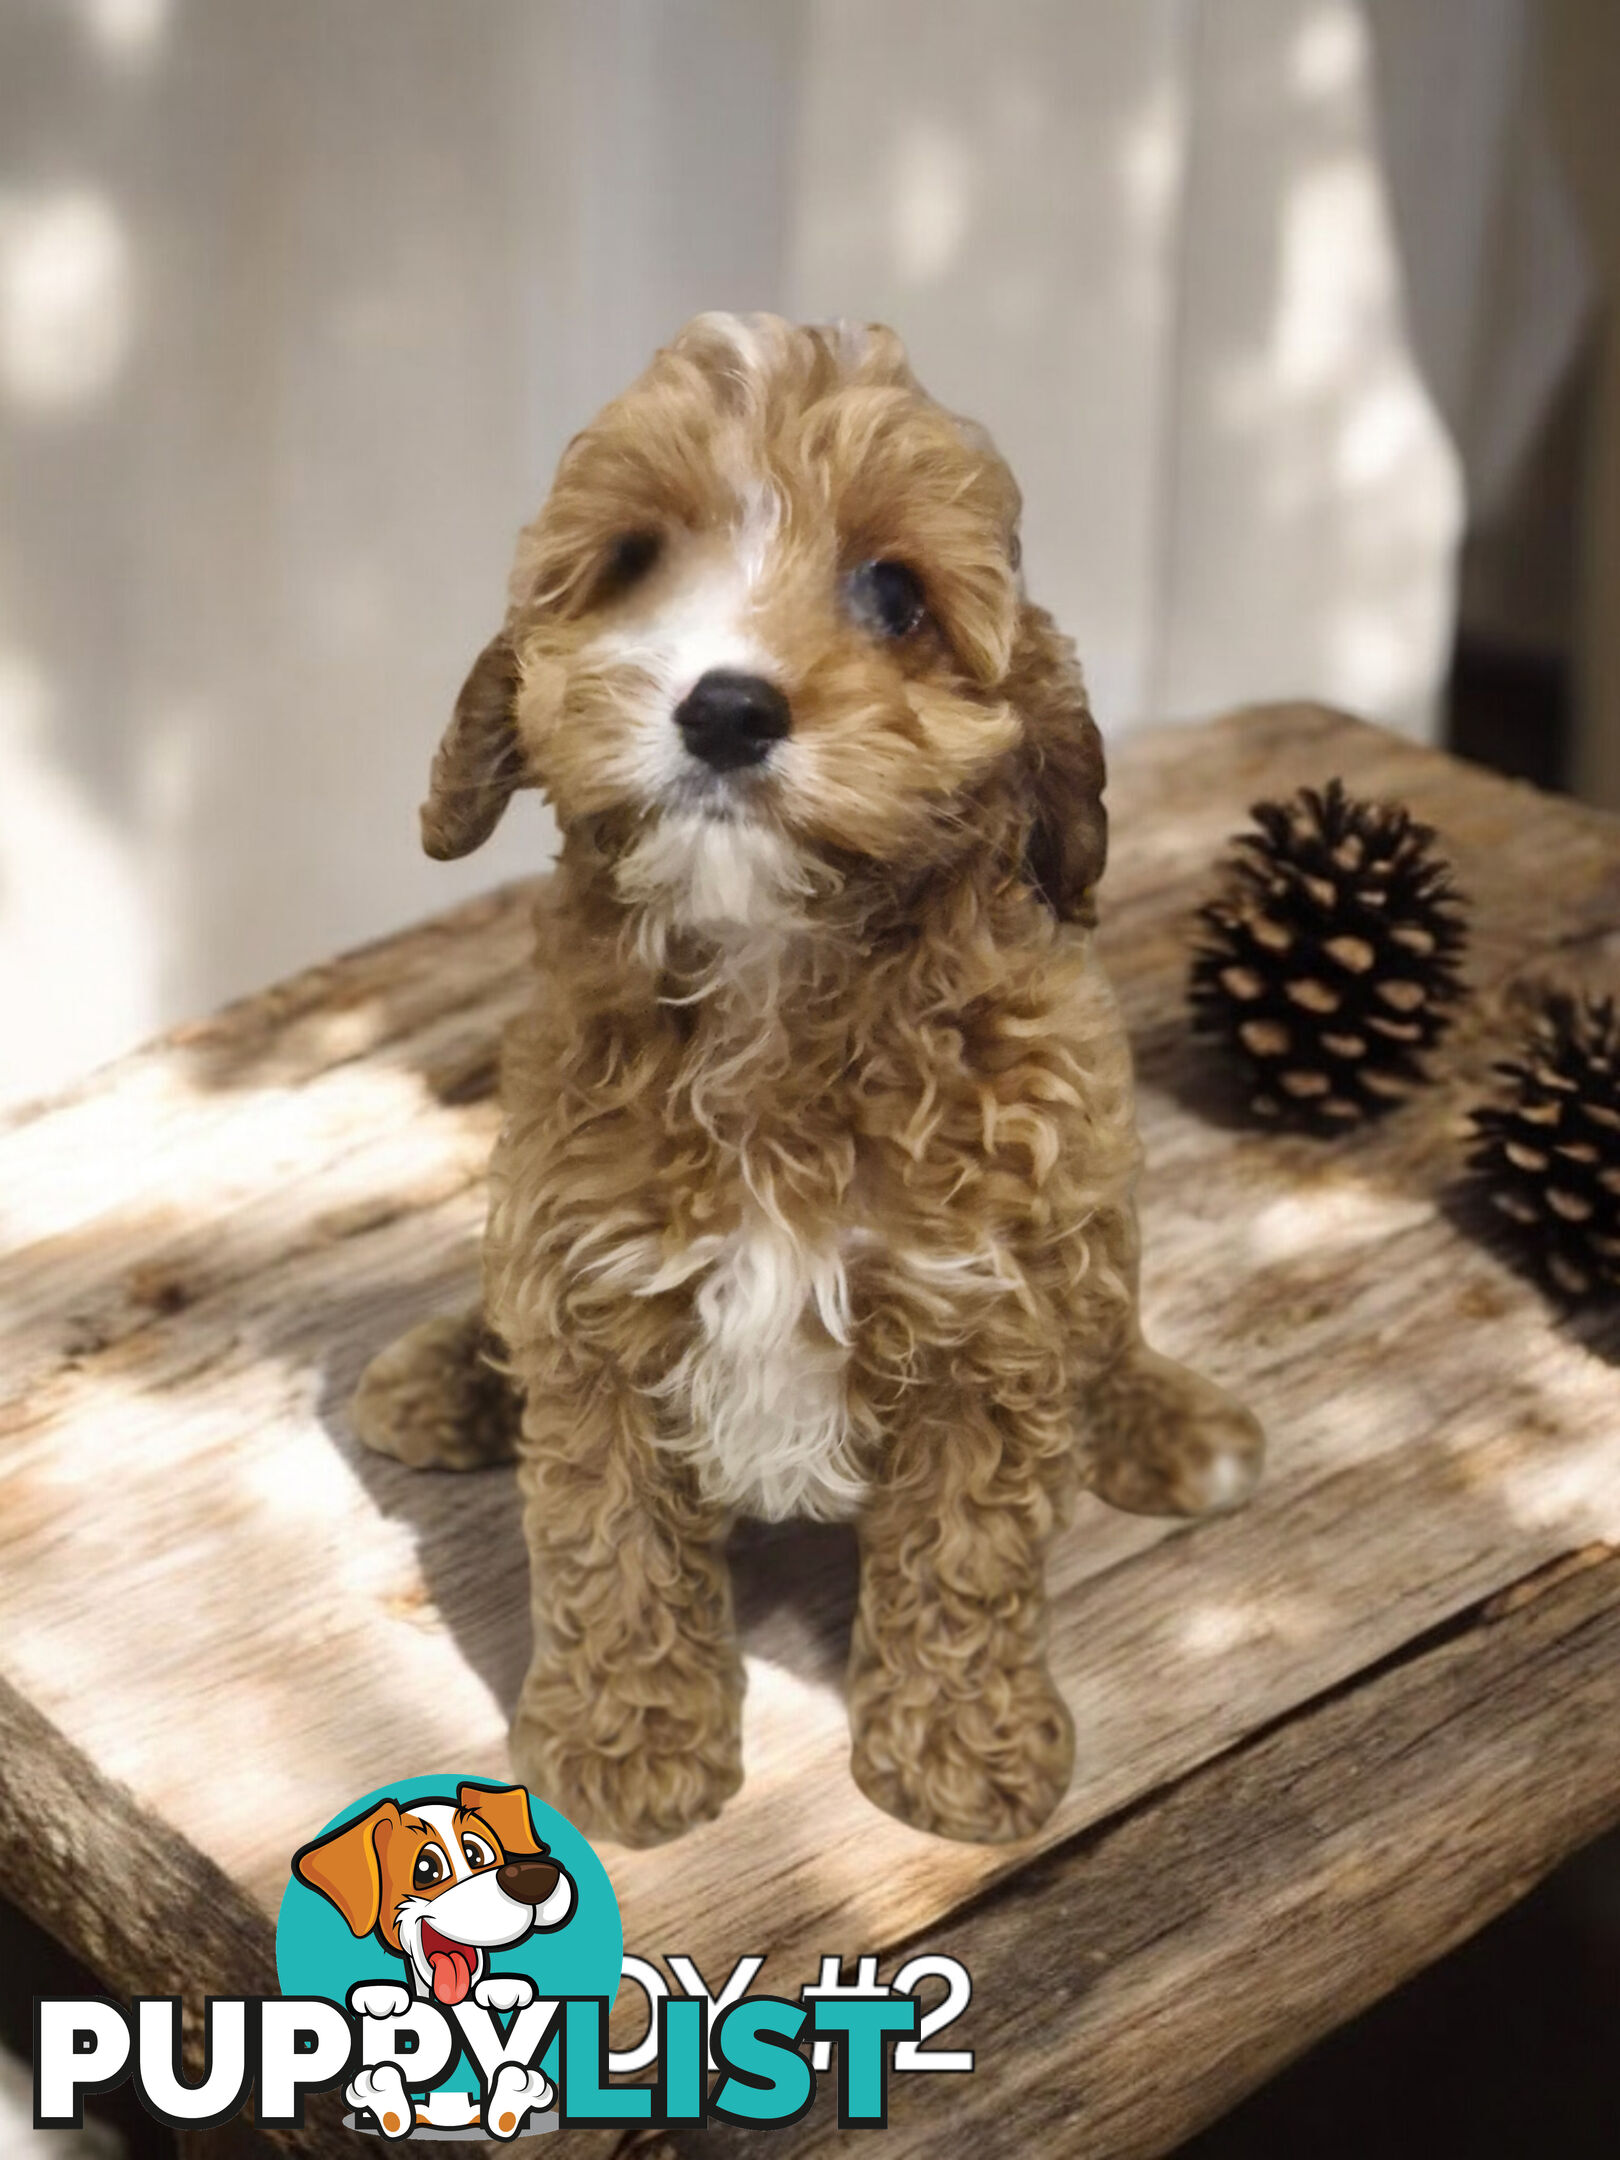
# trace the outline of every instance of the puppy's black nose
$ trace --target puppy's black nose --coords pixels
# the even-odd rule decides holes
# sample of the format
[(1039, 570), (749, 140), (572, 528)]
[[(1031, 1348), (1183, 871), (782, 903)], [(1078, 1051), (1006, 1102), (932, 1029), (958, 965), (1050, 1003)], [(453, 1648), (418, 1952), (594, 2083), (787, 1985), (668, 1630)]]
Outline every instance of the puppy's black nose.
[(761, 677), (725, 670), (713, 670), (703, 675), (677, 709), (674, 716), (688, 751), (717, 771), (735, 770), (763, 761), (772, 744), (790, 733), (790, 707), (779, 688)]
[(500, 1888), (517, 1902), (526, 1905), (542, 1905), (556, 1888), (561, 1876), (560, 1866), (548, 1859), (538, 1858), (504, 1863), (496, 1869), (496, 1879)]

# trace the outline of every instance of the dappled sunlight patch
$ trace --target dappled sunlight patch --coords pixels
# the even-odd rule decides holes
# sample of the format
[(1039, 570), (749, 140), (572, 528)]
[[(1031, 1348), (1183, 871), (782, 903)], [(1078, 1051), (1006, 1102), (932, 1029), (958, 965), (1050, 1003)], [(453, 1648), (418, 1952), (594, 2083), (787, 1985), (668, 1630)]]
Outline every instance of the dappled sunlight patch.
[(1245, 1257), (1255, 1268), (1306, 1258), (1323, 1261), (1389, 1240), (1434, 1219), (1435, 1203), (1425, 1198), (1409, 1198), (1352, 1178), (1338, 1178), (1284, 1193), (1258, 1208), (1244, 1227)]
[(1319, 1637), (1327, 1623), (1322, 1610), (1307, 1597), (1282, 1593), (1256, 1596), (1228, 1602), (1212, 1601), (1196, 1606), (1181, 1619), (1177, 1631), (1178, 1646), (1188, 1657), (1217, 1658), (1240, 1647), (1271, 1643), (1306, 1647)]
[[(434, 1605), (410, 1524), (389, 1518), (316, 1419), (313, 1378), (294, 1379), (265, 1361), (177, 1407), (171, 1399), (80, 1374), (71, 1446), (40, 1443), (9, 1456), (0, 1483), (0, 1522), (20, 1492), (25, 1536), (6, 1545), (3, 1571), (9, 1677), (109, 1774), (124, 1781), (198, 1843), (272, 1882), (286, 1856), (252, 1847), (265, 1774), (280, 1780), (291, 1808), (319, 1821), (329, 1790), (368, 1783), (375, 1767), (366, 1737), (379, 1721), (397, 1738), (401, 1760), (424, 1761), (504, 1749), (505, 1713)], [(255, 1805), (241, 1805), (226, 1781), (190, 1777), (188, 1763), (252, 1761)], [(312, 1568), (324, 1587), (316, 1600), (306, 1594)], [(335, 1653), (345, 1686), (332, 1687)]]
[(746, 1773), (751, 1778), (781, 1775), (801, 1752), (812, 1759), (829, 1730), (846, 1730), (842, 1680), (817, 1679), (772, 1658), (750, 1653), (747, 1658), (748, 1682), (744, 1740)]
[(968, 231), (975, 177), (972, 153), (956, 133), (921, 114), (906, 123), (895, 145), (890, 185), (889, 215), (895, 270), (905, 285), (928, 285), (942, 279), (954, 265)]
[(379, 1013), (374, 1003), (314, 1016), (308, 1028), (309, 1045), (314, 1058), (323, 1065), (335, 1065), (363, 1056), (377, 1042)]
[(59, 714), (60, 688), (28, 651), (0, 647), (0, 1006), (6, 1018), (0, 1041), (0, 1103), (58, 1086), (114, 1050), (150, 1031), (157, 1018), (157, 929), (136, 842), (111, 821), (52, 746)]
[(1575, 1440), (1562, 1435), (1562, 1443), (1541, 1454), (1526, 1450), (1496, 1469), (1490, 1485), (1502, 1507), (1527, 1531), (1556, 1529), (1575, 1545), (1592, 1540), (1612, 1542), (1620, 1538), (1620, 1416), (1618, 1412), (1614, 1432)]
[(357, 1061), (379, 1020), (375, 1007), (361, 1006), (312, 1021), (328, 1042), (343, 1045), (345, 1061), (311, 1079), (243, 1083), (226, 1094), (198, 1083), (185, 1045), (162, 1045), (129, 1061), (109, 1083), (65, 1105), (43, 1124), (0, 1194), (0, 1225), (18, 1245), (63, 1237), (89, 1221), (143, 1203), (172, 1208), (188, 1223), (204, 1225), (240, 1200), (263, 1198), (278, 1178), (320, 1179), (322, 1208), (334, 1211), (382, 1192), (418, 1190), (435, 1170), (454, 1169), (476, 1177), (488, 1159), (488, 1122), (454, 1115), (422, 1116), (433, 1094), (422, 1076), (402, 1064)]
[(121, 63), (144, 62), (152, 57), (167, 37), (174, 11), (174, 0), (80, 0), (81, 13), (90, 38), (107, 59)]
[(18, 407), (44, 414), (72, 408), (102, 397), (123, 371), (133, 330), (132, 269), (126, 228), (102, 193), (79, 185), (32, 197), (0, 196), (0, 391)]
[(1167, 74), (1157, 81), (1121, 130), (1119, 169), (1125, 210), (1155, 249), (1162, 239), (1164, 221), (1174, 210), (1175, 191), (1184, 175), (1186, 111), (1184, 100), (1173, 78)]
[(1307, 98), (1331, 98), (1349, 91), (1368, 62), (1366, 28), (1352, 0), (1326, 0), (1307, 14), (1292, 38), (1289, 56), (1291, 76), (1296, 91)]
[(1347, 372), (1366, 368), (1366, 321), (1389, 308), (1393, 298), (1394, 266), (1384, 222), (1383, 201), (1376, 170), (1367, 154), (1359, 152), (1326, 159), (1298, 175), (1284, 201), (1280, 233), (1278, 295), (1271, 335), (1271, 380), (1285, 397), (1315, 396), (1343, 386)]

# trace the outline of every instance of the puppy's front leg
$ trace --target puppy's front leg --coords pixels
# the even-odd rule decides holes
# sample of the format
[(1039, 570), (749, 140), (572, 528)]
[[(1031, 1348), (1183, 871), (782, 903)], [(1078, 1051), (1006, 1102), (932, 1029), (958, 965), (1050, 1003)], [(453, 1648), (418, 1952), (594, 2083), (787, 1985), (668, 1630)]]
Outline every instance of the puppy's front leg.
[(650, 1407), (642, 1393), (604, 1368), (560, 1391), (552, 1377), (529, 1386), (518, 1465), (531, 1567), (535, 1654), (514, 1718), (511, 1759), (520, 1778), (584, 1829), (636, 1847), (660, 1842), (714, 1816), (742, 1782), (740, 1727), (744, 1674), (734, 1631), (729, 1573), (721, 1548), (726, 1519), (698, 1496), (689, 1468), (656, 1445)]
[(905, 1432), (895, 1435), (859, 1525), (863, 1579), (852, 1644), (849, 1690), (854, 1779), (878, 1806), (923, 1830), (976, 1842), (1005, 1842), (1030, 1834), (1045, 1821), (1067, 1789), (1075, 1747), (1071, 1718), (1046, 1669), (1043, 1553), (1057, 1516), (1052, 1456), (990, 1407), (956, 1397), (908, 1418)]

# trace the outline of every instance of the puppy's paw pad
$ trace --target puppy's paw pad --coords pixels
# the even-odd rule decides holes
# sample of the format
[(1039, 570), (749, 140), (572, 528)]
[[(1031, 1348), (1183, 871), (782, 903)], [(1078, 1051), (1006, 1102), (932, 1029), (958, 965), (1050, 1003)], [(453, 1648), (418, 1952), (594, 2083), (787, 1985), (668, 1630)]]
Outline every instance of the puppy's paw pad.
[(473, 1990), (473, 1999), (479, 2006), (489, 2010), (503, 2013), (522, 2009), (537, 1999), (537, 1988), (528, 1975), (504, 1973), (491, 1975), (477, 1983)]
[(391, 2140), (401, 2139), (410, 2134), (415, 2122), (414, 2110), (407, 2096), (401, 2072), (396, 2064), (386, 2063), (359, 2072), (345, 2089), (345, 2098), (357, 2114), (368, 2111), (374, 2117), (383, 2136)]
[(513, 2138), (522, 2127), (529, 2112), (549, 2108), (555, 2097), (551, 2084), (539, 2070), (508, 2062), (498, 2069), (484, 2112), (486, 2130), (499, 2139)]
[(391, 1981), (359, 1983), (350, 1990), (347, 1998), (349, 2007), (355, 2015), (379, 2020), (404, 2016), (409, 2009), (411, 1999), (408, 1991), (402, 1984)]

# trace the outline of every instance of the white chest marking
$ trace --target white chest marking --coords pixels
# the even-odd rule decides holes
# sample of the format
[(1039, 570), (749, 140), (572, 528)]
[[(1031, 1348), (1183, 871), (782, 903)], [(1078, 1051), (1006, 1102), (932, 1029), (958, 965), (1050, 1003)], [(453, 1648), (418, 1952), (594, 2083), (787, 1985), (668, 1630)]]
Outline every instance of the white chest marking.
[[(673, 1414), (671, 1444), (695, 1458), (703, 1490), (715, 1501), (765, 1518), (846, 1516), (860, 1503), (865, 1487), (852, 1465), (844, 1383), (851, 1333), (848, 1284), (840, 1255), (807, 1247), (761, 1214), (729, 1236), (701, 1239), (675, 1264), (681, 1276), (703, 1275), (693, 1294), (697, 1336), (661, 1389)], [(664, 1269), (657, 1287), (670, 1287), (671, 1268)]]

